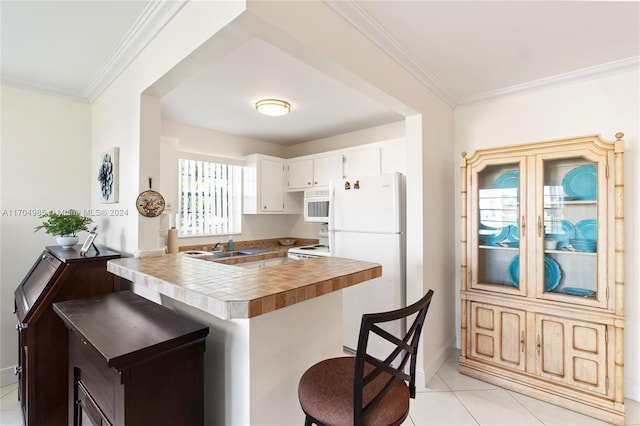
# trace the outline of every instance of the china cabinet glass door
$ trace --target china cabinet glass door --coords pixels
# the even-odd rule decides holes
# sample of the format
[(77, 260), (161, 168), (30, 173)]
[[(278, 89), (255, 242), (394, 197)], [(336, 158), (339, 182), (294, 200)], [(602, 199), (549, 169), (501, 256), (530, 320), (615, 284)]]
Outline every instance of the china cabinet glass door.
[(520, 225), (521, 210), (523, 206), (521, 198), (521, 162), (485, 166), (475, 177), (477, 192), (473, 198), (478, 207), (473, 210), (477, 213), (477, 217), (472, 218), (478, 225), (475, 237), (475, 268), (476, 274), (472, 279), (472, 287), (512, 293), (526, 294), (525, 286), (520, 286), (521, 269), (519, 259), (521, 240), (523, 235)]
[(595, 304), (600, 298), (598, 284), (600, 275), (598, 258), (599, 234), (599, 198), (598, 178), (600, 166), (597, 161), (590, 161), (581, 157), (557, 159), (541, 158), (543, 187), (542, 194), (542, 216), (538, 216), (538, 241), (541, 249), (537, 252), (543, 254), (538, 273), (543, 275), (543, 280), (538, 279), (537, 297), (548, 297), (566, 301), (568, 296), (573, 303)]

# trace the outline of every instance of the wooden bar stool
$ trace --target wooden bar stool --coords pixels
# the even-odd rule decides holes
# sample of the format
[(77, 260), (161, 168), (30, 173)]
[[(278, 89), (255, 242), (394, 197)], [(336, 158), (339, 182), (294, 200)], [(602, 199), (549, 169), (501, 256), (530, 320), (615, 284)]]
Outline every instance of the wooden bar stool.
[[(409, 414), (409, 398), (415, 398), (415, 376), (417, 349), (424, 322), (434, 291), (430, 290), (422, 299), (408, 307), (388, 312), (367, 314), (363, 315), (357, 349), (355, 357), (341, 357), (324, 360), (310, 367), (303, 375), (299, 383), (298, 393), (300, 404), (306, 416), (305, 426), (314, 424), (335, 426), (344, 425), (400, 425)], [(370, 332), (392, 344), (387, 357), (383, 360), (378, 359), (367, 353)], [(409, 317), (417, 313), (405, 336), (394, 336), (382, 328), (378, 324)], [(405, 367), (410, 359), (409, 374), (405, 374)]]

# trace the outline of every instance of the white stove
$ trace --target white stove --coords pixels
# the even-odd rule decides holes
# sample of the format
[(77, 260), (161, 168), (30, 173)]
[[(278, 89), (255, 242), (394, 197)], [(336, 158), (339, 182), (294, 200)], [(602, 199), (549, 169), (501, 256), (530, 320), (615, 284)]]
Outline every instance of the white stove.
[(328, 245), (324, 244), (314, 244), (316, 245), (303, 246), (291, 248), (288, 251), (288, 259), (300, 259), (331, 256), (330, 250)]

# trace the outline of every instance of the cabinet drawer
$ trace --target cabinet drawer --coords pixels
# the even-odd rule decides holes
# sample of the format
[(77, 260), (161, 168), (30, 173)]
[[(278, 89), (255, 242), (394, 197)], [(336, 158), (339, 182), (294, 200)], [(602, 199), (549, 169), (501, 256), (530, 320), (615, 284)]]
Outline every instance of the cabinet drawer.
[(111, 426), (111, 424), (102, 412), (81, 381), (77, 381), (76, 384), (76, 390), (77, 398), (76, 403), (77, 407), (76, 418), (74, 422), (74, 426)]
[(70, 333), (70, 354), (71, 362), (74, 367), (74, 382), (81, 382), (88, 393), (107, 418), (113, 421), (115, 417), (115, 404), (117, 388), (120, 386), (117, 373), (112, 369), (107, 368), (106, 362), (94, 348), (87, 344), (74, 333)]

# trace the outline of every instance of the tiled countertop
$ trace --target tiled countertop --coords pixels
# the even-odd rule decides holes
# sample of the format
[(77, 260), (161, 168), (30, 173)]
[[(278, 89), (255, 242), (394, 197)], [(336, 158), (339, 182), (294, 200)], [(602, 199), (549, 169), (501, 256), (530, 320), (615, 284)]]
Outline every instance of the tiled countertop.
[(175, 254), (138, 258), (126, 258), (109, 261), (107, 265), (108, 271), (118, 276), (149, 288), (174, 299), (223, 319), (251, 318), (366, 281), (381, 276), (381, 265), (373, 263), (341, 258), (325, 257), (292, 261), (277, 265), (256, 269), (249, 269)]

